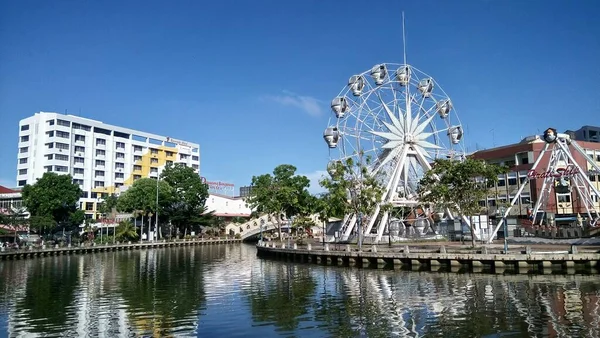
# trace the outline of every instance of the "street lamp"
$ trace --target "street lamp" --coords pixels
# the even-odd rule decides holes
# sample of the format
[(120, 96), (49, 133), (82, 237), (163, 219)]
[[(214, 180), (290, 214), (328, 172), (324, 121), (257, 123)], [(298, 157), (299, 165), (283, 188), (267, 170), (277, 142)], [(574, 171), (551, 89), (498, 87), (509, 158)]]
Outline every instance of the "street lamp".
[[(155, 222), (155, 232), (159, 231), (158, 230), (159, 213), (158, 208), (159, 210), (159, 177), (160, 179), (158, 168), (156, 172), (157, 173), (156, 182), (156, 206), (155, 217), (156, 215)], [(154, 239), (154, 233), (152, 233), (152, 242)]]

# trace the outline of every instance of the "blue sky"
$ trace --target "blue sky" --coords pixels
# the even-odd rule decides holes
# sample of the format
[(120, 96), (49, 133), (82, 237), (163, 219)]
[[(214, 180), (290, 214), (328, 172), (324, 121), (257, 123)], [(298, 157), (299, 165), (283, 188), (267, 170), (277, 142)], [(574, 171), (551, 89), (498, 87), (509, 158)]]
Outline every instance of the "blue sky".
[(561, 130), (600, 123), (600, 24), (597, 19), (600, 2), (591, 0), (567, 1), (550, 0), (394, 1), (321, 1), (243, 1), (37, 1), (1, 1), (0, 6), (0, 134), (0, 184), (15, 186), (18, 121), (39, 111), (66, 112), (109, 123), (201, 143), (201, 174), (209, 179), (233, 182), (238, 187), (249, 183), (252, 176), (269, 172), (282, 162), (296, 165), (299, 173), (315, 178), (326, 166), (329, 152), (321, 136), (331, 114), (328, 103), (346, 84), (349, 77), (382, 62), (402, 63), (401, 11), (406, 11), (408, 62), (434, 77), (451, 97), (467, 133), (465, 137), (469, 150), (514, 142), (551, 125)]

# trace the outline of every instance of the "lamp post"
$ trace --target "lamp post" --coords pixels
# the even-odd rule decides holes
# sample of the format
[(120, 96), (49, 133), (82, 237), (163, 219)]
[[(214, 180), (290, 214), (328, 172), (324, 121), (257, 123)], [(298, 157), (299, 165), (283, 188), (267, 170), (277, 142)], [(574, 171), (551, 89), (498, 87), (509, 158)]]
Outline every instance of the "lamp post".
[[(158, 212), (159, 206), (159, 173), (157, 168), (156, 188), (156, 206), (155, 217), (156, 215), (155, 222), (155, 232), (159, 231), (158, 230), (159, 212), (159, 210)], [(153, 236), (152, 241), (154, 240), (154, 233), (151, 235)]]

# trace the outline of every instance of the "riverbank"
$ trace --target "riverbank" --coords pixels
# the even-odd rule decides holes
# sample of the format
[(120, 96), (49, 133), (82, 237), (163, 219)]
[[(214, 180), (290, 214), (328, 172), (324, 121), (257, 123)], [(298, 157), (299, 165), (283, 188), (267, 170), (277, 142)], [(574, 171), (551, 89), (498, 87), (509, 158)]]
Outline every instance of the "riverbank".
[(80, 246), (71, 246), (59, 247), (58, 245), (51, 248), (36, 248), (30, 247), (19, 250), (8, 249), (5, 251), (0, 252), (0, 260), (10, 260), (23, 259), (48, 256), (63, 255), (84, 254), (100, 252), (145, 249), (173, 247), (204, 245), (229, 244), (232, 243), (242, 243), (241, 239), (192, 239), (188, 240), (180, 240), (168, 241), (164, 240), (142, 243), (123, 243), (99, 245), (95, 244), (83, 244)]
[(561, 273), (570, 274), (578, 272), (598, 275), (600, 268), (600, 247), (595, 246), (577, 247), (579, 246), (541, 245), (512, 246), (507, 253), (503, 253), (503, 246), (499, 244), (486, 245), (478, 248), (471, 248), (464, 245), (444, 242), (440, 243), (415, 243), (389, 246), (379, 245), (364, 246), (360, 252), (355, 245), (340, 245), (326, 243), (322, 245), (312, 244), (303, 245), (269, 242), (258, 242), (257, 247), (258, 257), (335, 266), (353, 266), (362, 268), (409, 269), (436, 271), (461, 271), (498, 273), (511, 272), (526, 274), (531, 273)]

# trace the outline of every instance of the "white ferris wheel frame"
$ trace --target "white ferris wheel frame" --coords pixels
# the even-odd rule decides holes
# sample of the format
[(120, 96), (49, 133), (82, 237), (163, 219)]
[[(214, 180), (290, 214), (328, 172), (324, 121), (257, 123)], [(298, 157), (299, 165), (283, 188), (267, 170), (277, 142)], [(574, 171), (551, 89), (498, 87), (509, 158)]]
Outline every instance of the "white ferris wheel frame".
[[(334, 117), (336, 123), (329, 122), (329, 126), (334, 126), (339, 133), (340, 144), (335, 146), (341, 155), (336, 159), (330, 158), (333, 162), (343, 160), (351, 157), (375, 155), (375, 161), (370, 170), (372, 174), (377, 174), (385, 165), (389, 165), (388, 175), (382, 182), (385, 188), (382, 200), (377, 205), (372, 215), (368, 215), (368, 223), (356, 230), (363, 236), (370, 234), (381, 211), (381, 205), (390, 203), (393, 207), (408, 207), (413, 209), (421, 205), (416, 192), (418, 181), (426, 171), (430, 170), (432, 159), (438, 158), (463, 159), (467, 154), (464, 146), (462, 125), (450, 98), (433, 78), (427, 74), (408, 64), (386, 63), (374, 66), (372, 70), (354, 76), (350, 79), (348, 87), (342, 90), (335, 99), (343, 98), (351, 103), (344, 117)], [(345, 215), (341, 232), (343, 240), (347, 240), (357, 226), (357, 215)], [(390, 217), (389, 211), (385, 211), (381, 216), (374, 241), (380, 242)], [(381, 83), (367, 81), (373, 70), (381, 66), (385, 67), (386, 73)], [(353, 94), (352, 80), (356, 77), (361, 78), (364, 84), (359, 95)], [(397, 76), (399, 69), (409, 69), (407, 81), (401, 82)], [(428, 92), (421, 91), (421, 82), (426, 80), (432, 84)], [(448, 105), (447, 114), (443, 117), (439, 110), (444, 103)], [(460, 132), (457, 142), (453, 142), (451, 131)], [(395, 146), (388, 148), (388, 155), (382, 152), (383, 148), (393, 142)], [(391, 102), (382, 98), (386, 93), (393, 98)], [(365, 150), (361, 144), (370, 142), (372, 146)], [(401, 135), (392, 135), (391, 130), (401, 130)], [(447, 137), (447, 145), (441, 140), (445, 133)], [(443, 121), (440, 129), (436, 122)], [(360, 177), (353, 177), (357, 182)], [(371, 120), (372, 125), (365, 122)], [(355, 124), (348, 127), (349, 122)], [(428, 142), (432, 137), (434, 142)], [(402, 192), (402, 198), (398, 190)]]

